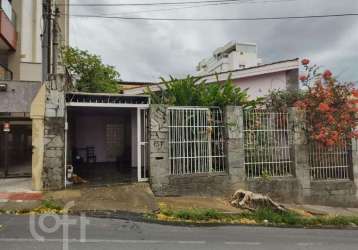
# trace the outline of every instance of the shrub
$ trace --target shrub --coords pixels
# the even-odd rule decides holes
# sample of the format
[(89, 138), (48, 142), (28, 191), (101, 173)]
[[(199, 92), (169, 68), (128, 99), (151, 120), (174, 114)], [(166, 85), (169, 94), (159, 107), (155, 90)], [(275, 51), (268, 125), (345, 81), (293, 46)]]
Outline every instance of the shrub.
[(341, 83), (332, 75), (331, 71), (327, 70), (322, 73), (319, 72), (319, 67), (315, 65), (312, 66), (303, 59), (302, 63), (305, 69), (305, 74), (299, 78), (307, 89), (307, 92), (301, 100), (296, 101), (295, 106), (306, 112), (306, 127), (310, 139), (318, 142), (326, 146), (339, 145), (354, 137), (358, 137), (358, 132), (353, 130), (357, 125), (356, 115), (358, 110), (356, 106), (358, 102), (358, 94), (351, 83)]
[(260, 100), (250, 100), (246, 90), (243, 90), (234, 85), (230, 77), (223, 83), (214, 83), (208, 84), (199, 77), (188, 76), (183, 79), (177, 79), (172, 77), (167, 81), (162, 79), (165, 88), (160, 88), (160, 90), (155, 92), (147, 88), (147, 92), (151, 97), (152, 103), (163, 104), (178, 106), (217, 106), (222, 107), (228, 105), (236, 105), (246, 107), (255, 107)]

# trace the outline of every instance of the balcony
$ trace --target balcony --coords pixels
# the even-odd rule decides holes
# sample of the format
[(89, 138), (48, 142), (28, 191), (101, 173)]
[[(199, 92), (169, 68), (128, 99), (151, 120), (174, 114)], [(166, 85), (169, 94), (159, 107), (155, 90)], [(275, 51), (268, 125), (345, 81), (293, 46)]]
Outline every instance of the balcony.
[(9, 0), (0, 0), (0, 50), (16, 50), (17, 39), (16, 26), (16, 15)]

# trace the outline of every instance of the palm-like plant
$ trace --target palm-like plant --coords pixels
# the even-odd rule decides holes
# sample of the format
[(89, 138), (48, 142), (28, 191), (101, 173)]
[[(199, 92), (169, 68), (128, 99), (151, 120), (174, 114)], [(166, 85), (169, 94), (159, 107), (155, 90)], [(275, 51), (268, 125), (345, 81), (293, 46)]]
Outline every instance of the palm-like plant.
[(156, 103), (179, 106), (215, 106), (222, 107), (228, 105), (236, 105), (246, 107), (256, 106), (257, 100), (250, 101), (246, 90), (244, 90), (234, 85), (230, 77), (223, 83), (216, 82), (216, 83), (207, 84), (203, 79), (199, 77), (188, 76), (183, 79), (177, 79), (171, 76), (169, 81), (162, 78), (162, 81), (165, 87), (156, 92), (152, 91), (148, 88), (147, 92), (149, 93), (152, 99), (152, 103)]

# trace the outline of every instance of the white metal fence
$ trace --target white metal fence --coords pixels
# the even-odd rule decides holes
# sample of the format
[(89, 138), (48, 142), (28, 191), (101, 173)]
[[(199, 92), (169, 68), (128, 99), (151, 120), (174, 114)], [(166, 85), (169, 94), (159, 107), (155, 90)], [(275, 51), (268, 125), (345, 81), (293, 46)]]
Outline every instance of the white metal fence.
[(352, 167), (352, 163), (351, 144), (347, 143), (340, 145), (328, 147), (315, 142), (311, 142), (309, 146), (309, 161), (311, 176), (312, 180), (346, 180), (350, 179)]
[(195, 107), (169, 107), (169, 147), (170, 173), (173, 175), (178, 175), (198, 173), (219, 172), (225, 171), (224, 136), (224, 132), (223, 115), (221, 109), (217, 108)]
[(267, 176), (274, 177), (283, 177), (292, 176), (292, 164), (290, 155), (291, 145), (290, 133), (291, 133), (288, 122), (288, 113), (283, 113), (271, 112), (267, 110), (248, 110), (244, 112), (244, 138), (245, 160), (245, 166), (246, 176), (249, 178), (263, 177)]

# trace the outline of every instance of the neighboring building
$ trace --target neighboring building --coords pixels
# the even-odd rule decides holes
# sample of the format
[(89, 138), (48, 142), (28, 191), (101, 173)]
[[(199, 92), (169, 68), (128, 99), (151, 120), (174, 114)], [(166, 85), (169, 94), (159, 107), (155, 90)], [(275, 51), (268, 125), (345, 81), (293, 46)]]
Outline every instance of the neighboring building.
[[(42, 16), (42, 0), (1, 0), (0, 3), (0, 113), (0, 177), (27, 176), (31, 176), (32, 172), (31, 166), (32, 144), (32, 122), (30, 116), (31, 104), (41, 88), (42, 74), (42, 54), (41, 35), (43, 31)], [(61, 14), (60, 19), (61, 41), (62, 45), (68, 44), (68, 0), (57, 0), (52, 3), (59, 3)], [(9, 126), (9, 133), (4, 131), (6, 126)]]
[[(242, 89), (246, 89), (251, 99), (255, 99), (254, 98), (268, 94), (270, 90), (277, 89), (298, 89), (299, 85), (298, 79), (299, 69), (299, 58), (290, 60), (275, 62), (268, 64), (263, 64), (258, 66), (235, 70), (199, 76), (205, 79), (208, 84), (217, 82), (217, 76), (220, 83), (223, 82), (229, 78), (230, 76), (234, 84)], [(147, 87), (131, 88), (123, 92), (126, 94), (144, 94)], [(161, 89), (165, 89), (165, 85), (161, 84), (150, 87), (152, 91), (158, 91)]]
[[(33, 81), (41, 81), (42, 73), (41, 43), (42, 21), (42, 0), (1, 0), (1, 4), (0, 21), (1, 25), (0, 30), (0, 80)], [(63, 14), (60, 19), (60, 27), (64, 45), (68, 43), (69, 30), (68, 25), (68, 4), (68, 0), (56, 0), (60, 5), (60, 10)]]
[[(230, 77), (235, 85), (242, 89), (246, 89), (251, 99), (268, 94), (270, 90), (279, 89), (299, 89), (299, 83), (298, 79), (299, 71), (299, 58), (289, 60), (274, 62), (266, 64), (262, 64), (262, 60), (257, 55), (257, 49), (256, 44), (247, 43), (230, 42), (224, 46), (215, 50), (211, 58), (202, 60), (197, 67), (197, 73), (194, 75), (201, 78), (209, 84), (218, 82), (221, 83), (225, 81)], [(144, 86), (125, 90), (124, 94), (144, 94), (146, 87), (142, 87)], [(157, 86), (151, 86), (151, 91), (157, 91), (161, 89), (165, 89), (165, 85), (157, 83)]]
[(207, 59), (203, 59), (197, 66), (197, 71), (196, 75), (200, 76), (209, 74), (235, 70), (242, 69), (250, 67), (254, 67), (260, 65), (262, 61), (257, 55), (257, 48), (256, 44), (250, 43), (240, 43), (232, 41), (225, 45), (215, 50), (212, 57)]
[(143, 82), (125, 81), (121, 81), (118, 83), (121, 87), (123, 92), (133, 89), (134, 89), (142, 87), (152, 86), (157, 84), (158, 83), (150, 82)]
[(299, 58), (271, 63), (269, 64), (263, 64), (258, 66), (224, 72), (202, 76), (207, 83), (216, 83), (218, 78), (219, 82), (225, 82), (230, 77), (235, 85), (240, 87), (242, 89), (246, 89), (251, 99), (265, 95), (274, 90), (292, 90), (300, 88), (298, 79), (299, 75)]

